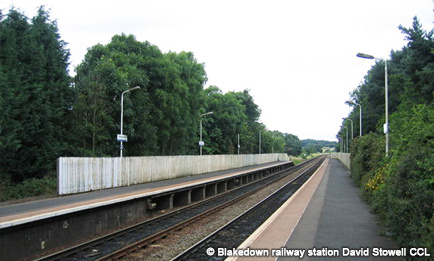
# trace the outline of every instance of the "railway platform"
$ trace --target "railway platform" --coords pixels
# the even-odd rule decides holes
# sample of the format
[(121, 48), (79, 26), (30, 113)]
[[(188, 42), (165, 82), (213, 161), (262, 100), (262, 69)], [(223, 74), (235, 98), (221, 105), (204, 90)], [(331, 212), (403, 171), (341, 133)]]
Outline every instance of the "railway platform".
[[(237, 249), (264, 249), (269, 250), (267, 258), (262, 256), (261, 260), (314, 260), (333, 260), (338, 259), (361, 260), (402, 260), (406, 258), (401, 256), (404, 249), (399, 249), (391, 238), (383, 236), (384, 232), (367, 206), (359, 197), (359, 188), (354, 185), (347, 168), (338, 159), (330, 159), (325, 161), (321, 168), (310, 178), (296, 194), (292, 197), (243, 243)], [(249, 260), (253, 258), (239, 257), (228, 260)], [(391, 252), (396, 253), (390, 257)]]
[[(164, 212), (171, 209), (191, 204), (263, 178), (271, 174), (293, 166), (291, 161), (278, 161), (245, 167), (214, 172), (168, 180), (159, 181), (126, 187), (122, 187), (48, 199), (13, 205), (0, 207), (0, 256), (9, 258), (5, 260), (32, 260), (61, 249), (81, 243), (86, 241), (138, 223), (153, 216), (157, 212)], [(23, 250), (22, 245), (27, 245)]]
[(272, 162), (270, 163), (260, 164), (251, 166), (214, 172), (168, 180), (164, 180), (125, 187), (121, 187), (103, 190), (99, 190), (86, 193), (53, 198), (12, 205), (0, 206), (0, 228), (8, 227), (20, 224), (39, 220), (47, 217), (56, 216), (64, 214), (102, 206), (130, 200), (136, 198), (157, 195), (162, 193), (195, 185), (199, 185), (202, 183), (215, 181), (226, 178), (235, 177), (242, 174), (284, 164), (286, 162)]

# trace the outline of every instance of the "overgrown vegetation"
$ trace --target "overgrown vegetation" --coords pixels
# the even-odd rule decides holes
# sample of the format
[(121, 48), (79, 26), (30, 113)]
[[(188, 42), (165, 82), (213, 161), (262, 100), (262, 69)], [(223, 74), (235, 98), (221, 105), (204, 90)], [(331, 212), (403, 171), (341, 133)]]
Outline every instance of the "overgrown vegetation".
[(4, 201), (15, 200), (30, 197), (40, 197), (38, 196), (46, 197), (55, 196), (57, 192), (57, 180), (55, 175), (48, 175), (41, 179), (37, 179), (33, 178), (31, 179), (27, 179), (20, 183), (16, 184), (11, 184), (10, 181), (0, 181), (0, 201)]
[(304, 139), (306, 140), (301, 140), (302, 152), (303, 156), (305, 154), (307, 155), (315, 153), (319, 153), (323, 152), (323, 148), (329, 151), (337, 146), (337, 142), (332, 141), (318, 140), (308, 139)]
[[(223, 93), (216, 85), (203, 89), (207, 79), (203, 64), (198, 63), (192, 52), (162, 53), (158, 47), (148, 42), (138, 42), (133, 35), (115, 35), (107, 45), (98, 44), (90, 48), (81, 63), (75, 68), (76, 76), (72, 79), (68, 74), (69, 49), (59, 34), (56, 22), (51, 20), (47, 11), (42, 6), (35, 17), (30, 19), (15, 9), (10, 9), (6, 16), (0, 12), (0, 151), (1, 158), (0, 179), (0, 199), (5, 200), (54, 192), (55, 178), (49, 174), (55, 172), (55, 160), (61, 156), (119, 156), (119, 143), (115, 139), (120, 130), (121, 92), (140, 85), (140, 91), (124, 94), (124, 134), (128, 134), (128, 142), (125, 147), (124, 156), (167, 155), (199, 155), (199, 121), (203, 119), (204, 154), (238, 154), (238, 134), (240, 138), (240, 154), (259, 153), (259, 133), (261, 137), (261, 153), (285, 153), (298, 156), (302, 151), (301, 141), (295, 135), (268, 130), (259, 120), (261, 111), (248, 91)], [(202, 118), (201, 114), (211, 111), (215, 113)]]
[[(400, 247), (427, 247), (432, 257), (434, 253), (434, 108), (433, 100), (434, 80), (434, 44), (433, 33), (424, 31), (416, 17), (411, 28), (400, 27), (409, 43), (401, 50), (392, 52), (390, 61), (387, 61), (389, 69), (389, 84), (390, 144), (388, 157), (385, 152), (385, 140), (383, 132), (384, 114), (384, 61), (377, 62), (367, 74), (364, 82), (352, 94), (349, 104), (355, 106), (349, 117), (355, 124), (357, 128), (359, 110), (355, 103), (361, 104), (363, 108), (363, 131), (364, 135), (353, 140), (351, 144), (351, 174), (356, 184), (360, 186), (362, 195), (382, 221), (388, 230), (396, 239)], [(348, 126), (348, 122), (344, 121), (343, 126)], [(343, 134), (342, 128), (338, 136)]]

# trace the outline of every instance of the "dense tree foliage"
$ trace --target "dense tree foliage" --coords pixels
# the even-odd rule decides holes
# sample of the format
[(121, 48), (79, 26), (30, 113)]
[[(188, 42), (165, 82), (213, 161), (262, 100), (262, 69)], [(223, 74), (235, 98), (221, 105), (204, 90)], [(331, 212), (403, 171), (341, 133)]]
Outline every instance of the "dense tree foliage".
[(0, 175), (3, 180), (21, 181), (27, 178), (40, 177), (53, 170), (55, 165), (55, 158), (65, 153), (66, 143), (66, 135), (69, 124), (70, 107), (72, 103), (72, 94), (69, 77), (67, 71), (69, 53), (59, 35), (56, 22), (50, 21), (48, 12), (40, 8), (37, 15), (31, 21), (13, 8), (7, 16), (1, 16), (0, 45), (0, 154), (2, 158)]
[[(388, 91), (389, 114), (393, 114), (397, 109), (410, 109), (414, 104), (431, 103), (433, 99), (434, 83), (434, 57), (433, 53), (434, 43), (432, 39), (432, 32), (425, 32), (422, 27), (417, 18), (415, 17), (412, 28), (399, 27), (406, 36), (408, 43), (402, 50), (392, 51), (390, 60), (387, 60), (388, 71), (389, 93)], [(364, 81), (351, 95), (351, 100), (346, 103), (355, 107), (348, 117), (354, 121), (354, 135), (357, 136), (359, 127), (359, 108), (355, 104), (357, 103), (362, 105), (363, 114), (362, 133), (374, 132), (383, 128), (385, 111), (384, 105), (385, 101), (385, 94), (384, 90), (385, 82), (385, 63), (383, 59), (374, 65), (365, 77)], [(349, 126), (349, 122), (345, 122), (345, 126)]]
[(296, 156), (301, 154), (302, 152), (302, 147), (301, 142), (297, 136), (290, 134), (284, 134), (285, 144), (285, 151), (288, 155), (292, 155)]
[(205, 90), (206, 101), (205, 110), (207, 112), (213, 112), (213, 114), (203, 119), (203, 135), (206, 146), (204, 146), (204, 154), (235, 154), (237, 143), (237, 136), (241, 131), (242, 124), (246, 121), (247, 117), (245, 113), (245, 108), (232, 92), (230, 92), (223, 94), (220, 89), (214, 86), (212, 86)]
[(124, 94), (124, 133), (128, 134), (129, 138), (126, 148), (126, 155), (162, 155), (183, 154), (192, 153), (199, 114), (203, 98), (202, 89), (206, 79), (206, 75), (202, 65), (197, 63), (192, 53), (183, 52), (179, 54), (173, 53), (164, 54), (156, 47), (147, 42), (139, 42), (133, 36), (116, 35), (108, 45), (96, 45), (89, 50), (84, 60), (77, 68), (77, 74), (75, 78), (75, 87), (78, 96), (76, 106), (73, 111), (77, 128), (73, 133), (78, 133), (72, 148), (80, 150), (73, 154), (86, 155), (119, 155), (119, 145), (115, 140), (116, 134), (120, 133), (120, 105), (121, 93), (135, 86), (140, 86), (142, 90)]
[(240, 154), (246, 154), (259, 153), (259, 144), (261, 144), (261, 153), (287, 153), (290, 155), (298, 155), (301, 151), (301, 147), (300, 142), (296, 136), (276, 131), (270, 131), (266, 129), (266, 126), (258, 122), (261, 111), (254, 101), (248, 90), (241, 92), (229, 92), (225, 94), (216, 86), (211, 86), (205, 90), (205, 107), (203, 112), (213, 112), (213, 114), (203, 118), (203, 138), (205, 142), (204, 154), (234, 154), (238, 152), (238, 136), (240, 144)]
[[(391, 52), (391, 59), (387, 61), (389, 80), (389, 129), (390, 143), (388, 156), (385, 152), (385, 141), (383, 132), (384, 116), (384, 61), (377, 62), (367, 74), (364, 82), (351, 95), (350, 105), (361, 104), (363, 108), (363, 137), (356, 138), (351, 145), (351, 173), (356, 183), (360, 185), (364, 197), (378, 214), (390, 232), (394, 234), (400, 246), (411, 247), (427, 247), (434, 255), (434, 138), (434, 106), (433, 102), (434, 80), (434, 44), (433, 33), (424, 31), (416, 17), (411, 28), (399, 27), (406, 37), (408, 43), (402, 50)], [(359, 110), (356, 106), (349, 116), (353, 121), (357, 130)], [(343, 126), (349, 126), (348, 122), (344, 121)], [(341, 129), (339, 136), (344, 136)]]
[[(261, 153), (284, 152), (294, 155), (301, 153), (300, 140), (294, 135), (268, 130), (265, 125), (259, 122), (261, 111), (248, 91), (223, 93), (218, 87), (214, 86), (204, 89), (207, 79), (203, 64), (198, 63), (191, 52), (162, 53), (157, 46), (136, 40), (132, 35), (115, 35), (107, 45), (99, 44), (89, 48), (83, 60), (76, 68), (76, 77), (68, 77), (68, 64), (69, 52), (60, 37), (56, 23), (50, 20), (48, 13), (42, 6), (34, 18), (30, 19), (12, 8), (7, 15), (0, 14), (0, 149), (1, 158), (0, 181), (0, 196), (20, 194), (24, 190), (43, 191), (41, 183), (49, 189), (56, 183), (52, 178), (27, 183), (31, 178), (41, 178), (55, 171), (55, 160), (62, 156), (119, 156), (119, 143), (115, 140), (120, 131), (121, 93), (133, 87), (140, 86), (140, 90), (124, 94), (123, 132), (128, 136), (124, 152), (124, 156), (163, 155), (199, 155), (199, 122), (203, 119), (204, 154), (238, 154), (238, 135), (240, 139), (240, 153), (258, 153), (261, 136)], [(22, 182), (21, 189), (5, 190), (8, 185)], [(211, 111), (212, 115), (201, 117), (203, 113)]]
[(306, 140), (301, 140), (301, 145), (304, 152), (308, 154), (314, 153), (323, 152), (323, 148), (335, 148), (337, 144), (336, 142), (322, 140), (304, 139)]

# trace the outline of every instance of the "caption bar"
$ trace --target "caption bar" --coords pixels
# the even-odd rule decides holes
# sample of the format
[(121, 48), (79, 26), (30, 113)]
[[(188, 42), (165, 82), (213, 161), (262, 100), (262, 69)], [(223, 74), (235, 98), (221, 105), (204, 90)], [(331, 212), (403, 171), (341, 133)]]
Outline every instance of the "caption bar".
[(230, 257), (296, 257), (303, 258), (307, 256), (310, 257), (372, 257), (370, 256), (379, 257), (405, 257), (409, 256), (416, 257), (426, 257), (430, 255), (426, 248), (409, 248), (411, 249), (403, 248), (398, 249), (370, 248), (365, 248), (355, 249), (349, 248), (335, 249), (323, 248), (301, 249), (289, 249), (285, 248), (275, 249), (251, 249), (253, 248), (240, 249), (214, 248), (210, 247), (206, 250), (207, 256)]

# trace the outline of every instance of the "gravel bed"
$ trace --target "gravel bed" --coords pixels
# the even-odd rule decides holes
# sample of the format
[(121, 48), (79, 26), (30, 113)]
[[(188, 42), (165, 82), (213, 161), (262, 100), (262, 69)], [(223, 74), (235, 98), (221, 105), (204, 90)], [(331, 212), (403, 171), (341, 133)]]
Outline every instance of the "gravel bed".
[[(114, 250), (118, 249), (149, 236), (170, 226), (197, 214), (204, 212), (204, 210), (227, 201), (232, 198), (236, 198), (239, 195), (244, 195), (248, 191), (253, 189), (253, 188), (262, 186), (261, 183), (267, 183), (273, 180), (280, 178), (286, 173), (282, 172), (276, 174), (241, 187), (226, 195), (217, 196), (209, 201), (205, 201), (201, 204), (192, 206), (190, 209), (176, 210), (173, 209), (167, 212), (168, 216), (164, 217), (165, 222), (161, 222), (161, 219), (136, 226), (132, 229), (122, 233), (115, 233), (111, 240), (102, 241), (95, 245), (76, 252), (68, 253), (67, 260), (78, 260), (87, 259), (92, 260), (105, 255)], [(151, 217), (155, 217), (165, 213), (165, 211), (155, 211)], [(161, 247), (160, 243), (148, 248), (151, 249), (157, 249)], [(299, 166), (292, 170), (297, 172), (299, 168), (304, 166)], [(56, 253), (57, 256), (64, 255), (66, 253)], [(56, 256), (51, 257), (56, 259)]]
[(232, 223), (214, 235), (205, 242), (195, 248), (195, 251), (192, 251), (185, 255), (182, 260), (224, 260), (226, 257), (215, 256), (217, 255), (209, 256), (206, 250), (210, 247), (214, 249), (221, 247), (228, 249), (236, 248), (241, 244), (264, 222), (283, 204), (297, 191), (310, 176), (310, 174), (307, 174), (280, 190), (270, 198), (260, 204), (250, 211), (243, 215)]
[(181, 253), (199, 241), (238, 216), (281, 187), (289, 181), (296, 177), (297, 173), (293, 173), (277, 182), (272, 184), (252, 195), (242, 200), (199, 221), (193, 226), (191, 225), (181, 230), (151, 246), (137, 251), (122, 259), (125, 260), (169, 260)]

